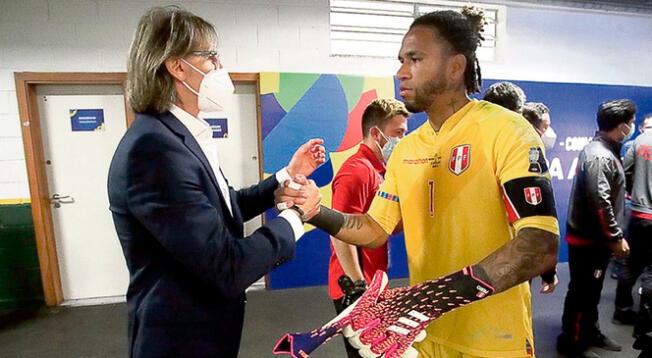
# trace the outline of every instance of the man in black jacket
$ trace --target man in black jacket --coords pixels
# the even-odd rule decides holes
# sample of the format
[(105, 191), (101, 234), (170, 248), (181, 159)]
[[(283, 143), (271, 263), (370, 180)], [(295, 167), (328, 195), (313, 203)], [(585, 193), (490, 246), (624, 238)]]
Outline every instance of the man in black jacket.
[[(626, 259), (620, 273), (615, 303), (614, 322), (635, 324), (634, 334), (637, 339), (633, 348), (644, 350), (640, 357), (652, 357), (652, 240), (652, 176), (652, 113), (645, 117), (640, 127), (642, 134), (634, 140), (623, 161), (627, 191), (631, 196), (632, 207), (628, 230), (628, 235), (632, 250), (630, 257)], [(640, 308), (638, 315), (633, 311), (632, 289), (640, 275), (642, 284)]]
[(599, 130), (593, 141), (586, 145), (580, 154), (569, 203), (566, 237), (569, 249), (570, 282), (565, 302), (562, 320), (562, 332), (557, 341), (558, 351), (573, 357), (600, 357), (595, 353), (587, 349), (591, 346), (617, 351), (622, 350), (619, 345), (601, 333), (598, 323), (598, 308), (606, 268), (612, 254), (618, 257), (626, 257), (629, 253), (629, 248), (623, 234), (624, 220), (625, 176), (619, 155), (621, 143), (633, 135), (636, 105), (628, 100), (617, 100), (601, 104), (597, 114), (597, 122)]

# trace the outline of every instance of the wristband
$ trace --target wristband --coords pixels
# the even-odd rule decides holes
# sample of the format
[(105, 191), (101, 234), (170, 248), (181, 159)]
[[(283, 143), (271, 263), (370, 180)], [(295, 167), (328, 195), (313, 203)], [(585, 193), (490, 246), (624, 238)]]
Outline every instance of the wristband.
[(331, 235), (331, 236), (335, 236), (340, 230), (344, 223), (344, 218), (343, 214), (339, 212), (326, 207), (322, 205), (319, 214), (316, 215), (307, 222), (325, 231)]

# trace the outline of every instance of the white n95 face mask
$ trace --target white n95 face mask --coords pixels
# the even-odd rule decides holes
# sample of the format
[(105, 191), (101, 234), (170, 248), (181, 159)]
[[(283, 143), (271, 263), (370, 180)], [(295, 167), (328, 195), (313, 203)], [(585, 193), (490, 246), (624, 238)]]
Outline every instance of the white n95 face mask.
[(551, 126), (549, 126), (540, 138), (542, 139), (545, 149), (548, 150), (553, 148), (557, 138), (556, 134)]
[(222, 68), (216, 69), (206, 73), (203, 72), (185, 60), (186, 59), (180, 59), (196, 71), (204, 76), (200, 84), (199, 92), (195, 91), (185, 81), (181, 82), (192, 92), (198, 96), (198, 107), (201, 112), (228, 112), (231, 106), (234, 92), (234, 85), (226, 69)]

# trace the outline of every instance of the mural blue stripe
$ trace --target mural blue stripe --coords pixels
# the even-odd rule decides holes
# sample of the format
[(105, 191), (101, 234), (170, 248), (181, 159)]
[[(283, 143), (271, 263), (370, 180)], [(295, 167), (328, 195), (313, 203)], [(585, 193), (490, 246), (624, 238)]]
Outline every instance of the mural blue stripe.
[(263, 168), (266, 173), (274, 173), (287, 164), (293, 152), (302, 144), (311, 138), (323, 138), (326, 151), (336, 151), (344, 136), (348, 120), (348, 115), (346, 97), (339, 81), (335, 75), (321, 75), (313, 85), (277, 125), (272, 129), (263, 142)]

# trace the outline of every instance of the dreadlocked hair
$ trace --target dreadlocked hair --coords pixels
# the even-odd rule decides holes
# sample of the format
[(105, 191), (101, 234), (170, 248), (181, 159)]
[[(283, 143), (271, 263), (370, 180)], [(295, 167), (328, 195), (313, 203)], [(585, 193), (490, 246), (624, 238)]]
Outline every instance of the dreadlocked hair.
[(483, 28), (486, 23), (483, 10), (472, 6), (463, 6), (461, 13), (449, 10), (432, 12), (421, 16), (414, 20), (410, 28), (411, 29), (417, 26), (425, 26), (437, 31), (436, 32), (450, 44), (455, 54), (461, 53), (466, 57), (465, 80), (465, 86), (468, 93), (479, 93), (482, 82), (480, 65), (476, 55), (477, 48), (484, 39), (482, 35)]

